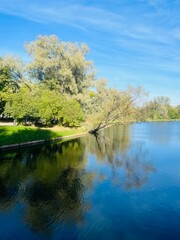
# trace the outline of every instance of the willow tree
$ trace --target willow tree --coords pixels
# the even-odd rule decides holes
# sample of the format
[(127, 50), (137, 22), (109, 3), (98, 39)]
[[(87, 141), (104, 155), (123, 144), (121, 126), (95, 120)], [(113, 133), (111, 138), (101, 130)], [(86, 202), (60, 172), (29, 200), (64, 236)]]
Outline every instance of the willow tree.
[(76, 43), (66, 42), (60, 41), (56, 35), (52, 35), (50, 36), (40, 36), (34, 41), (30, 43), (26, 43), (25, 47), (32, 59), (32, 61), (28, 64), (27, 68), (31, 77), (47, 85), (50, 90), (58, 90), (60, 93), (71, 94), (69, 95), (81, 93), (90, 86), (90, 83), (94, 76), (93, 67), (92, 62), (86, 60), (86, 54), (88, 53), (88, 49), (86, 45), (82, 44), (81, 46)]
[(123, 123), (127, 122), (132, 121), (133, 117), (136, 112), (136, 105), (140, 103), (140, 99), (141, 99), (144, 92), (142, 88), (140, 87), (135, 88), (131, 87), (123, 91), (120, 91), (116, 89), (111, 88), (107, 88), (106, 81), (97, 81), (96, 85), (96, 89), (92, 98), (91, 105), (91, 112), (88, 117), (89, 121), (90, 124), (91, 122), (91, 127), (89, 131), (89, 132), (94, 134), (98, 132), (100, 130), (115, 123)]

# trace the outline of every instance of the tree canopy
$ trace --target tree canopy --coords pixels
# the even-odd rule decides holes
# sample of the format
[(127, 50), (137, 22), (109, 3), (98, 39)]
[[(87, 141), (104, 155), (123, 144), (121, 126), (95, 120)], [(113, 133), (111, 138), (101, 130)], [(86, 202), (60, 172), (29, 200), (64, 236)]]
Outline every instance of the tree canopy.
[(72, 127), (79, 127), (84, 121), (84, 125), (90, 132), (94, 133), (105, 127), (118, 122), (123, 123), (131, 121), (153, 119), (151, 120), (164, 119), (175, 119), (180, 118), (180, 110), (179, 106), (173, 108), (170, 104), (170, 99), (166, 97), (157, 97), (152, 100), (145, 103), (144, 105), (140, 103), (145, 96), (144, 91), (141, 87), (129, 87), (123, 90), (119, 90), (109, 87), (106, 80), (97, 79), (92, 61), (87, 60), (88, 48), (85, 44), (80, 44), (61, 41), (56, 35), (46, 36), (39, 35), (36, 40), (29, 43), (25, 43), (25, 48), (30, 57), (30, 61), (26, 63), (14, 56), (5, 56), (0, 59), (0, 115), (6, 117), (11, 117), (18, 123), (40, 123), (44, 125), (57, 124)]
[(92, 62), (86, 60), (85, 58), (88, 51), (87, 45), (83, 44), (80, 46), (76, 43), (64, 42), (60, 40), (54, 35), (50, 36), (40, 36), (34, 41), (30, 43), (26, 43), (25, 48), (33, 60), (28, 64), (27, 69), (31, 77), (40, 82), (42, 82), (47, 85), (49, 89), (53, 90), (57, 90), (62, 93), (65, 93), (73, 95), (75, 94), (82, 93), (86, 88), (90, 86), (91, 81), (94, 75)]

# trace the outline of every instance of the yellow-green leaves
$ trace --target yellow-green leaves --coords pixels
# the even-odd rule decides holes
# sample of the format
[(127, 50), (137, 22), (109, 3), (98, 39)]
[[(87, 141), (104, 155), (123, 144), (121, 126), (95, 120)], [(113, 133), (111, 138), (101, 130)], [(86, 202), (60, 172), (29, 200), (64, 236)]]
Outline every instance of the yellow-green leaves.
[(76, 43), (64, 42), (59, 40), (54, 34), (50, 36), (40, 36), (33, 42), (25, 44), (25, 47), (32, 59), (32, 61), (28, 64), (27, 68), (29, 73), (31, 77), (44, 83), (51, 89), (57, 90), (62, 93), (71, 94), (77, 94), (83, 92), (84, 89), (90, 86), (90, 82), (92, 81), (93, 75), (92, 63), (86, 60), (85, 56), (88, 51), (87, 45), (83, 44), (80, 46)]

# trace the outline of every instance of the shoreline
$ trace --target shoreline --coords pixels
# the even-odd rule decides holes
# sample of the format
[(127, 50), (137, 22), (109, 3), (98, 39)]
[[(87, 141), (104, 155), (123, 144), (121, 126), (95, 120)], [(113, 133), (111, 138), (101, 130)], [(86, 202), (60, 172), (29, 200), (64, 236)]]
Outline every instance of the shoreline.
[(144, 122), (180, 122), (180, 119), (161, 119), (157, 120), (159, 119), (155, 120), (149, 119)]
[[(81, 137), (86, 135), (90, 132), (86, 131), (85, 132), (72, 134), (70, 135), (56, 137), (52, 138), (48, 138), (36, 140), (28, 141), (17, 143), (1, 145), (0, 147), (0, 151), (2, 150), (13, 149), (28, 146), (34, 146), (32, 145), (47, 143), (54, 142), (66, 139), (71, 139)], [(169, 122), (180, 122), (180, 119), (174, 120), (169, 120), (165, 119), (167, 120), (148, 120), (140, 122), (130, 122), (125, 124), (145, 123), (153, 123), (158, 122), (156, 123)], [(121, 123), (116, 123), (109, 126), (104, 127), (106, 128), (111, 127), (113, 125), (118, 125), (120, 124), (125, 125)]]
[(64, 136), (48, 139), (37, 140), (25, 142), (13, 144), (5, 145), (0, 146), (0, 151), (3, 150), (9, 149), (13, 149), (27, 146), (31, 146), (33, 145), (53, 142), (60, 141), (58, 140), (71, 139), (76, 138), (84, 136), (88, 134), (88, 132), (86, 132), (82, 133), (76, 134)]

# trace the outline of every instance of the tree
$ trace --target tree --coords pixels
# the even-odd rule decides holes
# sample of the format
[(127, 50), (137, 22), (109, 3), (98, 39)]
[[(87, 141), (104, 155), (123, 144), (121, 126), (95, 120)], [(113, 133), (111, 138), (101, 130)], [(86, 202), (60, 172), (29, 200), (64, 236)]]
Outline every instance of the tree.
[(177, 114), (177, 118), (180, 119), (180, 105), (178, 105), (176, 106)]
[(84, 120), (84, 115), (81, 108), (79, 103), (74, 99), (68, 99), (68, 102), (66, 99), (63, 103), (61, 114), (60, 116), (59, 114), (59, 118), (62, 119), (62, 124), (66, 126), (73, 127), (79, 127), (81, 122)]
[(74, 99), (68, 98), (65, 96), (56, 93), (55, 91), (47, 89), (39, 89), (37, 92), (36, 96), (36, 100), (37, 104), (36, 104), (38, 111), (38, 115), (41, 120), (46, 124), (48, 124), (52, 122), (53, 121), (56, 123), (71, 127), (76, 127), (80, 125), (84, 118), (84, 116), (79, 103)]
[(20, 59), (12, 57), (13, 56), (7, 56), (3, 58), (0, 58), (0, 114), (2, 114), (3, 113), (6, 101), (7, 98), (9, 94), (13, 93), (18, 91), (20, 82), (22, 80), (23, 76), (23, 65)]
[(170, 106), (169, 105), (168, 112), (168, 117), (171, 119), (177, 119), (178, 117), (178, 112), (177, 108)]
[(8, 96), (7, 101), (5, 107), (4, 114), (13, 118), (17, 123), (30, 121), (31, 120), (36, 117), (37, 117), (38, 110), (36, 106), (36, 102), (34, 98), (33, 97), (33, 92), (29, 91), (30, 90), (26, 87), (22, 88), (16, 93), (12, 93)]
[(161, 97), (156, 97), (152, 100), (147, 103), (145, 108), (146, 112), (147, 118), (155, 120), (160, 119), (168, 119), (169, 117), (170, 100), (169, 98), (164, 96), (159, 96)]
[(7, 100), (4, 113), (14, 118), (16, 122), (20, 123), (21, 122), (27, 123), (29, 121), (36, 122), (40, 119), (43, 124), (48, 125), (52, 123), (52, 122), (61, 124), (66, 126), (75, 127), (79, 126), (81, 121), (84, 119), (84, 116), (79, 103), (74, 99), (69, 99), (65, 96), (59, 95), (54, 91), (35, 84), (32, 84), (29, 88), (25, 86), (20, 88), (19, 92), (10, 94)]
[(78, 44), (74, 43), (60, 41), (54, 34), (50, 36), (40, 36), (33, 42), (25, 44), (25, 47), (29, 54), (32, 58), (32, 62), (28, 66), (29, 73), (32, 78), (47, 85), (49, 89), (53, 90), (57, 90), (62, 93), (66, 93), (71, 95), (74, 94), (82, 93), (86, 88), (90, 86), (90, 83), (94, 76), (94, 74), (92, 66), (92, 62), (86, 60), (85, 58), (88, 51), (87, 45), (83, 44), (80, 47)]
[[(134, 88), (130, 87), (126, 90), (122, 91), (107, 87), (107, 82), (95, 79), (92, 61), (86, 61), (86, 56), (88, 52), (88, 48), (85, 44), (79, 45), (76, 43), (64, 42), (60, 40), (54, 35), (50, 36), (39, 36), (35, 41), (25, 44), (25, 47), (32, 59), (32, 61), (25, 66), (19, 59), (12, 57), (5, 57), (0, 60), (0, 115), (3, 111), (7, 115), (12, 116), (16, 121), (20, 122), (35, 121), (39, 120), (44, 124), (58, 123), (67, 126), (79, 126), (84, 119), (84, 115), (86, 116), (88, 127), (92, 133), (96, 133), (101, 129), (117, 122), (123, 122), (131, 121), (137, 118), (137, 102), (143, 94), (142, 88)], [(160, 106), (161, 115), (168, 113), (168, 99), (163, 97), (154, 100), (154, 104)]]
[(137, 88), (129, 87), (127, 90), (123, 91), (119, 91), (115, 89), (109, 88), (107, 87), (106, 82), (107, 81), (99, 81), (96, 85), (96, 90), (94, 96), (93, 98), (92, 96), (92, 111), (89, 117), (90, 120), (93, 124), (90, 133), (97, 133), (99, 130), (104, 128), (117, 122), (120, 123), (125, 122), (130, 120), (132, 116), (135, 112), (135, 108), (136, 102), (141, 96), (144, 92), (143, 92), (142, 88), (138, 87)]

